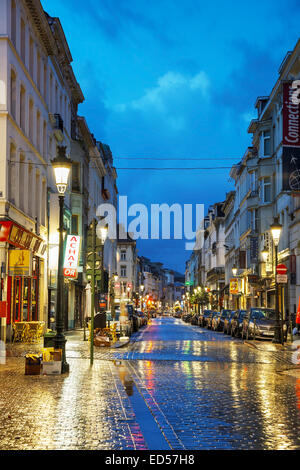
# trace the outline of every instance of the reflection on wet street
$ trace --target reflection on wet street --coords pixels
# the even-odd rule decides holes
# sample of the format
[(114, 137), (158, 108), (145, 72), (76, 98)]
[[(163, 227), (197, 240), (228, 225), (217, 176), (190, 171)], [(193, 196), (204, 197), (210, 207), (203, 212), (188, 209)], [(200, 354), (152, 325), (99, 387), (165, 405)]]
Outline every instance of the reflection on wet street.
[(155, 413), (166, 428), (172, 431), (169, 441), (172, 448), (183, 449), (298, 449), (300, 444), (299, 380), (279, 374), (281, 370), (288, 367), (291, 352), (279, 351), (272, 351), (272, 344), (265, 350), (259, 350), (223, 334), (185, 324), (172, 318), (156, 319), (140, 336), (127, 356), (129, 360), (128, 367), (154, 417)]
[(154, 318), (148, 326), (136, 333), (130, 346), (117, 350), (103, 349), (96, 351), (94, 366), (90, 368), (87, 342), (79, 341), (70, 336), (67, 345), (67, 356), (71, 372), (63, 376), (24, 376), (24, 362), (20, 348), (11, 348), (5, 362), (0, 365), (0, 449), (105, 449), (109, 450), (224, 449), (300, 449), (300, 373), (291, 363), (291, 352), (279, 349), (270, 343), (255, 346), (219, 333), (186, 324), (173, 318)]

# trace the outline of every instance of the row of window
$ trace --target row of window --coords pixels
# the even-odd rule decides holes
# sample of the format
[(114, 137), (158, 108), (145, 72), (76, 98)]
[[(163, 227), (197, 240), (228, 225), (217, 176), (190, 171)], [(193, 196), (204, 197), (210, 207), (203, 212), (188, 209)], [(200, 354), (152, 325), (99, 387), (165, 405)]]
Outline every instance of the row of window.
[(58, 83), (54, 75), (51, 70), (48, 73), (48, 68), (47, 59), (42, 57), (42, 52), (39, 51), (31, 34), (29, 32), (27, 38), (27, 30), (25, 22), (22, 17), (20, 18), (19, 29), (19, 38), (17, 38), (18, 33), (17, 24), (17, 12), (15, 0), (12, 0), (11, 7), (11, 39), (17, 51), (19, 51), (21, 60), (27, 68), (31, 77), (35, 83), (38, 89), (48, 105), (49, 110), (54, 114), (60, 114), (67, 125), (68, 132), (70, 132), (71, 110), (70, 104), (68, 98), (59, 89)]
[(21, 84), (18, 88), (17, 80), (17, 76), (14, 70), (11, 70), (10, 91), (10, 112), (15, 121), (17, 122), (24, 133), (38, 150), (45, 158), (47, 154), (47, 125), (46, 120), (42, 118), (40, 110), (35, 107), (33, 99), (30, 96), (27, 102), (26, 88)]
[(21, 152), (17, 157), (16, 147), (11, 143), (10, 150), (10, 155), (8, 179), (8, 198), (14, 205), (37, 221), (39, 223), (45, 226), (46, 222), (46, 198), (47, 190), (46, 179), (34, 166), (34, 164), (26, 160), (25, 155)]

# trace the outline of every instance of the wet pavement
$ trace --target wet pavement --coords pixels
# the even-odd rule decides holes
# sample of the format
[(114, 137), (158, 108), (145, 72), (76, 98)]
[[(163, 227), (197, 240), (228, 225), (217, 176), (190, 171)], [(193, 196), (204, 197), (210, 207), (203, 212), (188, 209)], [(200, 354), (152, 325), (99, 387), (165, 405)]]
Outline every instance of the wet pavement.
[[(300, 370), (291, 361), (292, 351), (265, 341), (247, 342), (184, 323), (180, 320), (167, 317), (155, 319), (131, 338), (131, 344), (120, 349), (96, 348), (93, 368), (89, 362), (89, 342), (83, 340), (83, 332), (73, 332), (67, 335), (67, 359), (70, 365), (70, 373), (63, 376), (24, 376), (24, 345), (8, 346), (6, 362), (0, 365), (0, 449), (55, 449), (154, 450), (179, 449), (183, 450), (220, 449), (300, 449)], [(40, 345), (25, 345), (26, 352), (38, 350)]]

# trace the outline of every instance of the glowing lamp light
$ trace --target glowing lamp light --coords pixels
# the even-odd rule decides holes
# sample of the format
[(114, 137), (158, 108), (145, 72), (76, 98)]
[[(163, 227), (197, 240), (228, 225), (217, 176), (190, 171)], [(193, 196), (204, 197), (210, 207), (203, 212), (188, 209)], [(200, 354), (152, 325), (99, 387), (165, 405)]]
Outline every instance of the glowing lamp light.
[(261, 252), (262, 257), (264, 262), (266, 263), (269, 255), (269, 251), (265, 246), (264, 248)]
[(271, 232), (272, 236), (275, 246), (278, 246), (281, 233), (282, 229), (282, 225), (279, 223), (278, 218), (277, 216), (275, 219), (274, 217), (274, 222), (270, 227)]
[(236, 265), (234, 264), (232, 268), (233, 277), (234, 276), (238, 275), (237, 274), (238, 269)]
[(108, 233), (108, 227), (106, 226), (102, 227), (100, 227), (100, 231), (101, 239), (102, 243), (104, 243), (107, 237)]
[(58, 154), (55, 159), (51, 161), (54, 171), (55, 177), (55, 181), (59, 194), (65, 194), (68, 184), (68, 180), (70, 172), (72, 165), (72, 161), (66, 157), (66, 147), (61, 146), (57, 148)]

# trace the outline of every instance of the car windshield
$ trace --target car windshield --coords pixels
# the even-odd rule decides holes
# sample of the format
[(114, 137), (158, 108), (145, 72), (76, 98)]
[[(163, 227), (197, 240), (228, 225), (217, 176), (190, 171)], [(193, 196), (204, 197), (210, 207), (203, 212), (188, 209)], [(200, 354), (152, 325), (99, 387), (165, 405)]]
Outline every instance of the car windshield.
[(247, 314), (247, 311), (245, 310), (241, 310), (239, 314), (239, 317), (242, 318)]
[(224, 318), (228, 317), (231, 313), (231, 311), (229, 310), (223, 310), (222, 314), (220, 315)]
[(258, 309), (252, 309), (251, 312), (251, 318), (256, 319), (275, 319), (276, 314), (275, 310), (269, 309), (260, 308)]
[[(113, 321), (112, 315), (111, 312), (106, 312), (106, 320), (109, 321)], [(120, 312), (119, 311), (115, 311), (115, 321), (119, 321)]]

